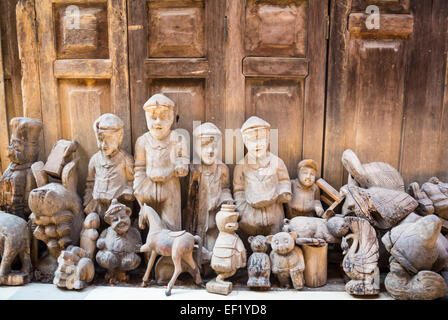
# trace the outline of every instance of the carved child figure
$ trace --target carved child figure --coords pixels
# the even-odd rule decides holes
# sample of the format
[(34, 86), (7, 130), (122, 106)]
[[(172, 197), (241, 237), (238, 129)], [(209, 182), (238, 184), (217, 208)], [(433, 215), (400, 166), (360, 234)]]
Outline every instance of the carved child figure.
[(155, 94), (143, 106), (149, 131), (138, 138), (135, 147), (135, 167), (134, 194), (142, 208), (144, 203), (150, 206), (159, 213), (163, 221), (169, 230), (181, 230), (181, 194), (179, 177), (184, 177), (188, 174), (189, 154), (186, 140), (175, 131), (171, 129), (174, 119), (174, 102), (163, 94)]
[(247, 284), (248, 287), (253, 288), (266, 289), (271, 286), (270, 282), (271, 264), (269, 256), (266, 252), (267, 252), (268, 248), (268, 243), (266, 237), (262, 236), (251, 236), (248, 240), (251, 246), (253, 252), (248, 261), (248, 272), (249, 278)]
[(248, 153), (242, 161), (235, 167), (233, 183), (234, 187), (234, 194), (237, 208), (241, 215), (240, 228), (249, 236), (274, 234), (282, 230), (284, 216), (283, 203), (288, 203), (292, 199), (290, 178), (286, 166), (282, 160), (268, 151), (270, 128), (270, 124), (263, 120), (255, 116), (248, 119), (243, 125), (241, 129), (244, 143), (247, 147)]
[(303, 274), (305, 267), (303, 254), (301, 249), (295, 245), (295, 240), (297, 236), (295, 232), (281, 232), (274, 235), (269, 235), (267, 238), (268, 243), (271, 245), (272, 249), (270, 256), (272, 267), (272, 273), (275, 274), (279, 281), (281, 286), (289, 288), (292, 280), (292, 282), (294, 289), (299, 290), (303, 288), (304, 284), (304, 278)]
[(123, 127), (124, 125), (122, 120), (114, 114), (107, 113), (102, 115), (94, 122), (93, 127), (96, 137), (99, 151), (92, 156), (89, 163), (84, 200), (85, 212), (88, 215), (84, 223), (81, 238), (81, 247), (88, 251), (89, 256), (93, 259), (95, 248), (95, 243), (98, 237), (98, 228), (104, 229), (105, 225), (104, 220), (104, 215), (111, 203), (112, 199), (118, 199), (119, 202), (128, 203), (134, 199), (132, 186), (133, 182), (133, 170), (134, 162), (132, 157), (121, 149), (124, 131)]
[(11, 119), (10, 124), (11, 134), (10, 145), (8, 148), (8, 156), (11, 162), (0, 179), (0, 209), (25, 219), (27, 219), (30, 212), (28, 205), (28, 198), (30, 191), (36, 187), (36, 183), (31, 170), (31, 166), (37, 159), (39, 151), (39, 147), (38, 142), (42, 127), (42, 122), (37, 119), (19, 117)]
[(140, 234), (136, 228), (132, 227), (130, 218), (131, 210), (127, 207), (114, 199), (111, 204), (104, 217), (105, 222), (111, 226), (102, 232), (97, 242), (97, 247), (99, 250), (96, 256), (97, 263), (108, 271), (105, 278), (111, 283), (119, 281), (128, 281), (128, 277), (126, 271), (134, 270), (139, 266), (141, 259), (135, 252), (139, 252), (142, 242)]
[(201, 164), (192, 164), (190, 167), (190, 177), (187, 208), (186, 213), (186, 228), (189, 232), (199, 235), (203, 240), (203, 245), (211, 255), (216, 239), (218, 236), (218, 231), (216, 227), (215, 216), (222, 204), (233, 204), (233, 199), (230, 190), (230, 183), (229, 168), (219, 160), (217, 159), (222, 135), (221, 131), (212, 123), (205, 123), (195, 128), (193, 133), (195, 141), (195, 151), (201, 160)]
[(216, 279), (207, 283), (207, 291), (214, 293), (218, 293), (228, 295), (232, 289), (232, 283), (223, 280), (234, 275), (239, 268), (244, 268), (246, 265), (246, 251), (243, 243), (239, 237), (235, 232), (238, 228), (238, 222), (239, 213), (234, 211), (235, 207), (234, 205), (223, 205), (221, 211), (218, 212), (216, 216), (216, 223), (220, 233), (215, 243), (211, 260), (211, 266), (218, 275)]
[(315, 184), (315, 180), (317, 171), (317, 162), (310, 159), (302, 160), (298, 165), (298, 178), (292, 181), (292, 195), (293, 193), (292, 201), (288, 203), (287, 216), (290, 220), (291, 219), (297, 216), (307, 216), (311, 217), (315, 216), (322, 217), (324, 216), (324, 211), (320, 199), (320, 188)]

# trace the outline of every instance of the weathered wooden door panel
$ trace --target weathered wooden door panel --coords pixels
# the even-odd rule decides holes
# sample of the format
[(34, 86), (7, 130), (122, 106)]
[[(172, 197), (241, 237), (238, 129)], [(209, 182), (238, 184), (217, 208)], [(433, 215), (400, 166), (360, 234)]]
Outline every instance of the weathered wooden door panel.
[(225, 72), (222, 68), (223, 58), (223, 31), (225, 1), (215, 0), (128, 0), (129, 22), (129, 39), (132, 123), (132, 137), (133, 143), (141, 135), (147, 131), (146, 121), (142, 107), (146, 100), (153, 94), (160, 92), (164, 93), (176, 103), (176, 121), (174, 127), (187, 129), (191, 135), (193, 127), (193, 121), (212, 121), (224, 130), (223, 111), (223, 97)]
[(131, 152), (128, 71), (126, 4), (125, 0), (74, 0), (70, 1), (58, 0), (36, 0), (36, 16), (38, 29), (42, 114), (44, 125), (45, 151), (47, 155), (56, 141), (60, 139), (76, 139), (79, 143), (81, 187), (86, 175), (88, 160), (96, 150), (95, 136), (92, 126), (93, 121), (102, 113), (111, 112), (119, 116), (125, 123), (125, 132), (122, 149)]
[[(312, 158), (320, 163), (322, 155), (326, 53), (326, 21), (328, 6), (326, 1), (285, 0), (279, 1), (266, 0), (260, 1), (248, 0), (246, 1), (229, 1), (227, 11), (229, 30), (226, 52), (227, 88), (226, 93), (227, 115), (227, 126), (232, 129), (238, 128), (249, 116), (256, 115), (270, 122), (273, 129), (278, 129), (278, 154), (285, 162), (291, 176), (296, 177), (296, 163), (306, 156)], [(304, 128), (308, 129), (305, 133)]]

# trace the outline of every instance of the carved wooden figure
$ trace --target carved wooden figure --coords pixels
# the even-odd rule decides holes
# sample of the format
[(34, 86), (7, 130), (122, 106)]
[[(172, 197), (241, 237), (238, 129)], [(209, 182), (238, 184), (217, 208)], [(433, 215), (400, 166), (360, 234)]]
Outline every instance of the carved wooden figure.
[(292, 180), (292, 201), (288, 203), (287, 217), (291, 219), (297, 216), (314, 216), (323, 217), (324, 211), (320, 199), (320, 189), (315, 183), (317, 168), (317, 162), (309, 158), (298, 163), (298, 177), (299, 178)]
[(96, 137), (99, 151), (92, 156), (89, 163), (88, 174), (84, 199), (85, 212), (87, 217), (84, 223), (81, 238), (81, 247), (88, 251), (89, 256), (93, 259), (95, 252), (95, 244), (99, 234), (105, 227), (104, 216), (111, 203), (112, 199), (118, 199), (118, 201), (128, 204), (134, 199), (132, 186), (133, 182), (134, 161), (132, 157), (121, 149), (124, 131), (124, 125), (122, 120), (114, 114), (107, 113), (102, 115), (94, 122), (93, 127)]
[(58, 258), (58, 265), (53, 282), (56, 285), (61, 288), (65, 288), (71, 290), (80, 290), (88, 286), (89, 283), (93, 280), (95, 272), (92, 260), (88, 257), (88, 253), (82, 248), (74, 246), (69, 246), (62, 252)]
[(186, 230), (194, 234), (198, 234), (203, 240), (203, 245), (209, 256), (208, 261), (210, 261), (211, 256), (218, 233), (215, 220), (215, 216), (222, 204), (233, 204), (233, 199), (230, 190), (230, 181), (229, 168), (218, 159), (220, 153), (222, 134), (220, 130), (212, 123), (205, 123), (195, 128), (193, 133), (195, 141), (195, 151), (197, 155), (201, 160), (201, 164), (192, 164), (190, 167), (190, 179), (188, 193), (187, 207), (185, 211), (186, 224), (185, 224)]
[(270, 281), (271, 265), (270, 259), (268, 254), (266, 253), (268, 249), (268, 244), (267, 240), (265, 236), (251, 236), (248, 240), (251, 246), (252, 253), (248, 260), (247, 266), (248, 272), (248, 280), (247, 285), (249, 288), (260, 289), (268, 289), (271, 285)]
[[(32, 266), (30, 256), (30, 242), (31, 234), (27, 222), (18, 216), (0, 211), (0, 255), (1, 259), (0, 270), (0, 285), (22, 285), (28, 283), (31, 279)], [(21, 267), (21, 271), (15, 271), (11, 270), (12, 265), (16, 257), (20, 257)]]
[[(45, 281), (49, 281), (53, 278), (55, 269), (57, 268), (57, 259), (62, 251), (69, 245), (75, 245), (79, 244), (80, 233), (84, 217), (81, 200), (77, 193), (77, 159), (72, 159), (73, 153), (77, 148), (76, 143), (65, 140), (61, 140), (56, 143), (49, 156), (47, 163), (37, 162), (32, 165), (32, 169), (39, 187), (31, 191), (29, 198), (29, 206), (32, 211), (30, 218), (34, 225), (33, 230), (33, 234), (35, 238), (42, 241), (47, 245), (48, 251), (43, 254), (36, 266), (36, 277)], [(58, 168), (62, 167), (60, 176), (56, 176), (57, 173), (53, 171), (47, 172), (45, 168)]]
[(239, 268), (244, 268), (246, 265), (246, 250), (243, 243), (237, 234), (235, 233), (238, 228), (238, 220), (239, 214), (235, 210), (235, 205), (222, 205), (221, 209), (216, 216), (216, 222), (219, 232), (219, 234), (214, 247), (211, 262), (211, 266), (218, 276), (214, 279), (208, 282), (206, 287), (208, 292), (228, 295), (232, 290), (232, 282), (226, 281), (224, 280), (234, 275)]
[(448, 184), (440, 181), (437, 177), (433, 177), (427, 182), (422, 185), (421, 188), (417, 182), (412, 183), (408, 188), (408, 192), (418, 201), (419, 205), (418, 211), (422, 214), (425, 215), (435, 214), (444, 220), (448, 220)]
[[(149, 224), (149, 230), (145, 244), (141, 247), (140, 251), (151, 253), (145, 274), (142, 281), (142, 286), (145, 286), (149, 278), (155, 260), (158, 255), (172, 258), (175, 269), (170, 281), (165, 292), (167, 296), (171, 295), (171, 291), (178, 277), (182, 272), (182, 260), (192, 268), (196, 285), (202, 285), (202, 280), (200, 274), (199, 264), (193, 258), (193, 250), (196, 243), (198, 244), (198, 252), (202, 252), (202, 240), (199, 236), (195, 236), (185, 231), (172, 231), (167, 228), (155, 210), (145, 204), (140, 212), (139, 227), (144, 230), (146, 224)], [(197, 261), (201, 261), (200, 255)]]
[(404, 221), (383, 236), (382, 240), (387, 250), (391, 254), (390, 261), (390, 271), (386, 277), (385, 282), (385, 286), (387, 290), (395, 299), (404, 300), (430, 300), (445, 297), (447, 288), (444, 278), (438, 273), (446, 266), (448, 255), (448, 241), (445, 237), (440, 236), (441, 226), (441, 221), (437, 216), (433, 215), (422, 217), (415, 215)]
[(283, 203), (289, 203), (292, 198), (290, 178), (286, 166), (282, 160), (268, 151), (270, 128), (270, 124), (263, 120), (255, 116), (248, 119), (243, 125), (241, 129), (244, 143), (247, 147), (248, 153), (235, 168), (233, 181), (235, 201), (241, 216), (240, 225), (241, 230), (248, 235), (267, 235), (274, 234), (280, 231), (283, 223), (284, 215)]
[(155, 94), (143, 106), (149, 131), (137, 139), (135, 147), (135, 167), (134, 194), (142, 208), (144, 203), (154, 208), (160, 215), (169, 230), (181, 230), (181, 194), (179, 177), (185, 177), (188, 173), (189, 153), (185, 139), (178, 133), (171, 129), (174, 119), (174, 102), (163, 94)]
[(127, 282), (129, 278), (126, 272), (136, 269), (140, 265), (141, 259), (138, 253), (142, 244), (141, 235), (137, 229), (131, 226), (131, 209), (114, 199), (105, 214), (104, 219), (106, 223), (110, 226), (102, 232), (97, 242), (97, 247), (99, 250), (96, 255), (96, 260), (100, 266), (107, 270), (105, 279), (112, 283), (121, 282), (119, 281)]
[(36, 183), (30, 167), (37, 159), (39, 151), (39, 139), (42, 128), (42, 122), (37, 119), (18, 117), (10, 120), (10, 130), (11, 134), (10, 145), (8, 148), (8, 157), (11, 162), (0, 179), (0, 210), (16, 215), (22, 218), (27, 219), (30, 213), (28, 202), (29, 193), (36, 187)]
[(375, 230), (367, 220), (357, 217), (344, 217), (350, 225), (350, 229), (351, 233), (343, 238), (341, 245), (343, 250), (344, 258), (342, 263), (343, 269), (347, 275), (351, 280), (346, 284), (345, 289), (347, 293), (354, 295), (378, 295), (380, 288), (380, 283), (378, 263), (379, 255), (379, 245)]
[(305, 268), (303, 253), (301, 249), (296, 244), (297, 235), (293, 232), (288, 233), (286, 232), (280, 232), (274, 235), (269, 235), (267, 239), (272, 248), (270, 255), (272, 271), (279, 281), (281, 286), (287, 288), (291, 287), (291, 281), (294, 289), (299, 290), (303, 288), (304, 284), (304, 277), (303, 273)]

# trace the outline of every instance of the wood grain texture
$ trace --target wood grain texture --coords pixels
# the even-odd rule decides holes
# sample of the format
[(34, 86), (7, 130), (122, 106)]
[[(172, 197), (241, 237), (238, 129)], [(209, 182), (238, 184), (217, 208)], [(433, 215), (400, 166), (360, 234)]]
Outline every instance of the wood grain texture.
[(245, 57), (243, 63), (243, 73), (245, 76), (268, 77), (282, 77), (305, 78), (308, 74), (308, 60), (300, 58), (257, 57)]
[(68, 59), (66, 60), (56, 60), (54, 63), (54, 73), (55, 77), (59, 79), (64, 78), (69, 79), (86, 78), (109, 79), (112, 77), (112, 60), (94, 59)]
[(413, 15), (401, 14), (380, 14), (379, 29), (367, 29), (366, 22), (368, 15), (361, 13), (352, 13), (349, 17), (349, 23), (348, 28), (351, 38), (379, 39), (383, 38), (383, 39), (406, 38), (413, 33), (414, 25), (414, 19)]
[[(1, 47), (0, 48), (0, 148), (0, 152), (1, 168), (3, 173), (9, 164), (8, 153), (7, 148), (9, 144), (9, 135), (8, 126), (9, 128), (7, 117), (7, 111), (5, 91), (5, 85), (3, 63), (3, 57)], [(0, 32), (0, 43), (2, 36)]]
[(185, 59), (186, 58), (180, 59), (146, 59), (144, 64), (145, 74), (146, 78), (157, 78), (161, 77), (170, 78), (204, 78), (209, 76), (209, 70), (210, 70), (208, 61), (204, 59), (197, 59), (193, 58)]
[(367, 7), (370, 5), (375, 5), (379, 7), (381, 12), (386, 13), (408, 13), (410, 10), (410, 6), (411, 0), (352, 0), (352, 7), (353, 11), (360, 11), (365, 12)]

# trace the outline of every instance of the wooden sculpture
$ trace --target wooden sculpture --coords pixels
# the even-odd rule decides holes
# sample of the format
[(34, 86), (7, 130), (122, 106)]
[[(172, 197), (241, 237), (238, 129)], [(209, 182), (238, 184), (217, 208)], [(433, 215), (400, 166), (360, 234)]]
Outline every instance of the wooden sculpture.
[(274, 235), (269, 235), (267, 239), (272, 248), (270, 255), (272, 271), (279, 281), (281, 286), (287, 288), (291, 287), (291, 281), (294, 289), (299, 290), (303, 288), (304, 284), (304, 278), (303, 274), (305, 267), (303, 253), (301, 249), (295, 245), (297, 236), (294, 232), (286, 233), (288, 232), (281, 232)]
[(270, 256), (266, 253), (268, 249), (268, 242), (265, 236), (252, 236), (248, 238), (253, 253), (251, 255), (248, 260), (247, 266), (248, 272), (248, 277), (247, 286), (252, 289), (268, 289), (271, 285), (270, 281), (271, 267)]
[[(148, 280), (155, 260), (158, 255), (171, 257), (175, 268), (174, 272), (165, 292), (167, 296), (171, 295), (171, 291), (178, 277), (182, 272), (182, 261), (188, 264), (193, 270), (195, 283), (200, 286), (202, 282), (200, 274), (199, 264), (193, 259), (193, 249), (196, 242), (198, 245), (198, 252), (201, 252), (202, 246), (202, 240), (199, 236), (195, 236), (185, 231), (172, 231), (166, 228), (163, 222), (155, 210), (145, 204), (140, 212), (139, 227), (143, 230), (148, 223), (149, 230), (145, 244), (141, 247), (140, 251), (151, 253), (145, 274), (141, 286), (145, 286)], [(197, 259), (200, 261), (200, 257)]]
[(423, 184), (421, 188), (417, 182), (412, 183), (408, 188), (408, 192), (418, 201), (419, 205), (418, 211), (423, 215), (435, 214), (444, 220), (448, 220), (448, 184), (440, 181), (437, 177), (433, 177), (427, 182)]
[[(0, 211), (0, 255), (1, 259), (0, 270), (0, 285), (9, 285), (11, 286), (27, 284), (31, 279), (32, 266), (30, 256), (30, 242), (31, 234), (27, 222), (18, 216)], [(17, 256), (20, 260), (21, 264), (21, 271), (12, 271), (12, 265)]]
[(237, 209), (241, 213), (240, 227), (243, 232), (250, 236), (275, 234), (281, 230), (284, 217), (285, 219), (283, 204), (292, 201), (291, 184), (286, 166), (282, 160), (268, 151), (270, 128), (270, 124), (263, 120), (255, 116), (248, 119), (243, 125), (241, 129), (244, 143), (248, 151), (247, 155), (236, 165), (233, 179), (234, 193)]
[(160, 215), (169, 230), (181, 230), (181, 193), (179, 177), (185, 177), (188, 173), (189, 153), (185, 139), (175, 131), (170, 130), (174, 120), (174, 102), (163, 94), (155, 94), (143, 106), (149, 131), (137, 139), (135, 147), (135, 165), (134, 194), (141, 207), (146, 204), (154, 208)]
[(217, 274), (217, 278), (212, 280), (207, 283), (206, 288), (208, 292), (227, 295), (232, 291), (232, 282), (226, 281), (224, 280), (233, 276), (239, 268), (244, 268), (246, 265), (246, 251), (243, 243), (237, 234), (235, 233), (238, 228), (238, 220), (239, 214), (235, 210), (235, 205), (222, 205), (221, 209), (216, 216), (216, 223), (219, 231), (219, 235), (215, 243), (215, 244), (211, 261), (211, 266)]
[(201, 160), (201, 164), (191, 164), (190, 169), (190, 178), (189, 182), (187, 206), (184, 216), (186, 220), (184, 224), (187, 231), (200, 236), (203, 240), (203, 245), (207, 252), (205, 253), (211, 256), (218, 233), (215, 220), (215, 216), (222, 204), (233, 204), (233, 199), (230, 190), (230, 181), (229, 168), (218, 159), (220, 151), (222, 135), (221, 131), (213, 123), (205, 123), (195, 128), (193, 133), (195, 141), (195, 151)]
[(434, 215), (430, 215), (423, 217), (415, 216), (403, 222), (384, 235), (382, 240), (387, 250), (391, 255), (390, 262), (390, 271), (385, 280), (385, 286), (387, 290), (395, 299), (404, 300), (430, 300), (445, 297), (447, 288), (444, 278), (438, 274), (446, 265), (448, 256), (448, 240), (444, 237), (440, 235), (441, 227), (441, 222), (439, 218)]
[(379, 246), (375, 230), (367, 220), (357, 217), (350, 216), (345, 218), (350, 225), (350, 230), (352, 233), (344, 237), (341, 244), (343, 251), (344, 258), (342, 263), (343, 269), (351, 280), (346, 284), (345, 289), (347, 293), (354, 295), (375, 295), (379, 294), (380, 286), (379, 269), (377, 265), (379, 257)]
[(8, 157), (11, 162), (3, 174), (0, 178), (0, 210), (16, 215), (27, 220), (30, 213), (28, 203), (29, 192), (37, 186), (31, 170), (31, 166), (37, 159), (39, 151), (39, 139), (42, 128), (42, 122), (37, 119), (18, 117), (10, 120), (10, 133), (11, 131), (10, 145), (8, 148)]
[(99, 250), (96, 255), (96, 260), (100, 266), (107, 270), (105, 278), (110, 283), (125, 282), (130, 279), (126, 272), (136, 269), (140, 265), (141, 259), (138, 253), (142, 244), (141, 235), (137, 229), (131, 226), (131, 210), (126, 206), (114, 199), (105, 214), (104, 221), (110, 226), (102, 232), (97, 242), (97, 247)]
[[(37, 162), (32, 165), (32, 168), (38, 187), (31, 192), (29, 198), (29, 206), (32, 211), (30, 219), (34, 225), (33, 230), (33, 234), (35, 238), (42, 241), (46, 244), (48, 251), (43, 254), (36, 266), (35, 278), (45, 281), (52, 281), (57, 265), (57, 259), (62, 251), (69, 245), (75, 245), (79, 244), (80, 233), (84, 217), (81, 200), (77, 193), (77, 159), (72, 159), (73, 153), (77, 148), (75, 142), (64, 140), (59, 140), (52, 150), (46, 164), (42, 162)], [(57, 168), (63, 167), (59, 177), (56, 172), (46, 168)], [(32, 247), (37, 249), (37, 244)], [(33, 258), (37, 261), (37, 256)]]
[(133, 182), (134, 162), (132, 157), (121, 149), (124, 131), (124, 125), (122, 120), (114, 114), (107, 113), (102, 115), (94, 122), (93, 127), (96, 137), (99, 151), (91, 157), (88, 168), (88, 173), (84, 198), (84, 211), (87, 215), (81, 235), (81, 247), (87, 251), (90, 258), (93, 259), (95, 255), (95, 245), (99, 234), (105, 227), (104, 216), (113, 199), (117, 199), (124, 204), (129, 204), (134, 199), (132, 186)]
[(62, 252), (58, 258), (58, 265), (53, 282), (57, 287), (64, 288), (71, 290), (80, 290), (88, 286), (89, 283), (93, 280), (95, 272), (93, 261), (88, 257), (88, 253), (82, 248), (74, 246), (69, 246)]

